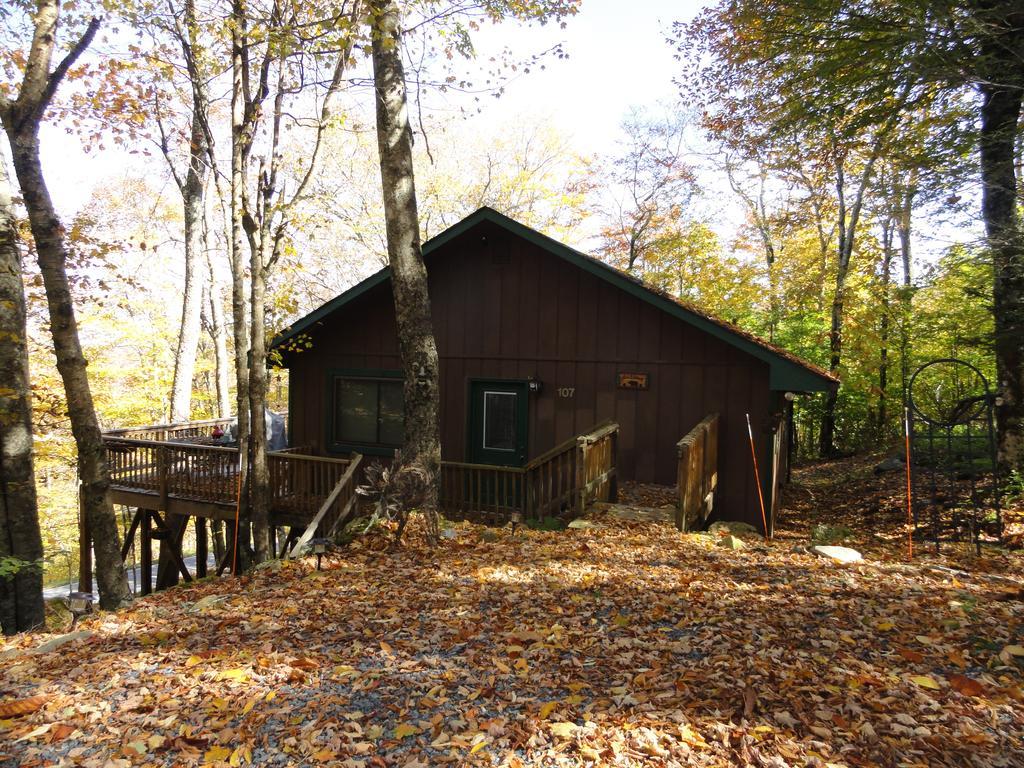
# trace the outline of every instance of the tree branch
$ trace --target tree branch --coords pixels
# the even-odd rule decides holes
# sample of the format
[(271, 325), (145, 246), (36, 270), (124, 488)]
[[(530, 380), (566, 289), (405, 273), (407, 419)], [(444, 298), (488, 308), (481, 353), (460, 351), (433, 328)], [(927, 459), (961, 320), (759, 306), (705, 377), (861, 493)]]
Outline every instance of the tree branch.
[(28, 111), (21, 119), (19, 129), (27, 118), (41, 119), (64, 77), (77, 60), (89, 46), (94, 38), (101, 24), (101, 18), (93, 17), (84, 33), (75, 45), (61, 61), (53, 72), (47, 79), (46, 85), (39, 99), (35, 104), (33, 109)]

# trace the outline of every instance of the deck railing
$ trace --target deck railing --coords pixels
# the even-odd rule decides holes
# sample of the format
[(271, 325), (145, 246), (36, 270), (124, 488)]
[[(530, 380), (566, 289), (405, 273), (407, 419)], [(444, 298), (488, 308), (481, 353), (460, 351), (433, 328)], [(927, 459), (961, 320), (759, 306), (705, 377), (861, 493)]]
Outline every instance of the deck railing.
[(104, 431), (104, 437), (131, 439), (161, 442), (179, 439), (184, 439), (210, 435), (218, 425), (223, 430), (235, 422), (234, 417), (194, 421), (184, 423), (153, 425)]
[(351, 462), (349, 458), (330, 458), (278, 452), (268, 454), (268, 466), (270, 477), (271, 509), (275, 511), (311, 514), (318, 509), (342, 478)]
[(579, 515), (593, 501), (615, 499), (617, 492), (615, 461), (619, 426), (615, 423), (606, 422), (564, 442), (532, 460), (523, 467), (496, 466), (442, 461), (440, 484), (440, 507), (445, 514), (460, 517), (471, 513), (506, 518), (517, 512), (525, 518), (555, 517), (568, 511)]
[(362, 457), (358, 452), (352, 456), (347, 468), (304, 531), (298, 538), (288, 552), (289, 557), (298, 557), (304, 548), (314, 537), (332, 538), (342, 531), (345, 525), (354, 514), (357, 502), (357, 479)]
[[(518, 468), (442, 461), (440, 481), (440, 507), (445, 514), (460, 517), (477, 514), (505, 519), (516, 513), (526, 518), (541, 518), (568, 513), (581, 514), (592, 501), (616, 499), (616, 459), (619, 426), (607, 421), (559, 445)], [(185, 443), (190, 437), (207, 436), (215, 426), (225, 424), (230, 420), (211, 420), (178, 425), (160, 425), (113, 431), (103, 436), (113, 486), (117, 489), (155, 494), (158, 509), (165, 509), (169, 498), (231, 506), (236, 503), (238, 491), (238, 448)], [(272, 514), (284, 524), (307, 526), (347, 473), (352, 477), (351, 486), (360, 482), (349, 458), (327, 458), (300, 454), (293, 449), (268, 454)], [(355, 504), (346, 497), (332, 508), (336, 511)]]
[(442, 461), (439, 482), (439, 503), (442, 511), (448, 516), (459, 518), (472, 514), (499, 517), (506, 517), (512, 513), (522, 511), (524, 502), (524, 470), (520, 467), (472, 464), (462, 462)]
[[(158, 497), (160, 509), (166, 508), (167, 498), (231, 505), (237, 502), (239, 453), (237, 448), (119, 437), (107, 434), (103, 438), (112, 485), (116, 488), (155, 493)], [(268, 456), (272, 513), (308, 520), (330, 494), (350, 464), (348, 458), (327, 458), (272, 451)]]
[(677, 477), (678, 481), (678, 505), (676, 515), (676, 526), (681, 531), (687, 531), (706, 522), (712, 511), (718, 480), (718, 445), (719, 417), (717, 413), (706, 417), (677, 443), (678, 455)]

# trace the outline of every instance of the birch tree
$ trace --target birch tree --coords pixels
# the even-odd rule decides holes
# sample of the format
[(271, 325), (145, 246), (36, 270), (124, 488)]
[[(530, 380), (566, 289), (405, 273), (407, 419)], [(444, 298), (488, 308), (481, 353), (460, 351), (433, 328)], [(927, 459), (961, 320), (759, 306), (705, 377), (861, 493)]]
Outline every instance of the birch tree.
[(26, 306), (21, 267), (21, 252), (17, 238), (15, 213), (6, 152), (0, 151), (0, 340), (0, 375), (4, 384), (0, 389), (0, 626), (6, 635), (33, 629), (44, 623), (45, 611), (43, 600), (41, 560), (43, 553), (39, 522), (33, 462), (33, 438), (26, 322)]
[(11, 147), (13, 163), (28, 216), (46, 295), (53, 346), (63, 384), (78, 455), (78, 468), (81, 485), (81, 507), (93, 539), (101, 607), (115, 609), (131, 598), (120, 552), (120, 538), (115, 514), (107, 496), (109, 480), (99, 424), (95, 411), (66, 268), (68, 255), (62, 226), (51, 199), (41, 165), (39, 132), (44, 116), (62, 82), (83, 52), (89, 47), (100, 25), (100, 18), (93, 18), (56, 66), (52, 66), (57, 47), (60, 13), (59, 0), (37, 0), (32, 26), (32, 39), (15, 97), (0, 95), (0, 116)]
[[(208, 83), (213, 76), (197, 13), (195, 0), (168, 0), (163, 13), (155, 13), (146, 21), (158, 34), (169, 37), (180, 56), (189, 102), (187, 128), (181, 131), (166, 114), (160, 88), (154, 91), (153, 115), (158, 129), (158, 144), (182, 201), (184, 235), (183, 248), (184, 285), (183, 289), (181, 319), (175, 352), (172, 388), (170, 395), (170, 418), (173, 423), (190, 420), (193, 379), (200, 332), (203, 298), (205, 193), (212, 160), (212, 132), (210, 127)], [(185, 145), (184, 164), (178, 160), (179, 143)]]

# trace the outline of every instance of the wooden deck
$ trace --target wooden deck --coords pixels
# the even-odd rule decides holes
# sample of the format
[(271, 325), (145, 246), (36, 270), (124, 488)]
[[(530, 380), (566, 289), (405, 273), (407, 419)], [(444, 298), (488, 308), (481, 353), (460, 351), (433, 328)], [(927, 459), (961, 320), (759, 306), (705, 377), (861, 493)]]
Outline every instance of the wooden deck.
[[(215, 444), (210, 436), (216, 427), (228, 427), (229, 419), (158, 425), (106, 432), (103, 437), (111, 480), (110, 501), (136, 510), (123, 547), (123, 558), (138, 536), (144, 574), (142, 593), (153, 589), (146, 577), (153, 555), (152, 541), (157, 539), (166, 555), (155, 587), (159, 588), (193, 578), (184, 564), (181, 548), (190, 518), (194, 518), (197, 554), (202, 562), (195, 575), (204, 576), (209, 541), (207, 521), (222, 521), (227, 525), (229, 542), (234, 529), (239, 492), (239, 448)], [(593, 501), (615, 501), (618, 424), (603, 423), (539, 456), (522, 467), (502, 467), (442, 461), (440, 484), (440, 511), (448, 517), (475, 517), (504, 522), (513, 517), (523, 519), (581, 513)], [(362, 457), (330, 458), (311, 455), (294, 448), (269, 454), (271, 528), (290, 531), (280, 553), (298, 553), (304, 540), (336, 534), (356, 511), (355, 489), (362, 480)], [(80, 582), (86, 590), (91, 584), (90, 533), (82, 523)], [(218, 573), (234, 563), (230, 550), (219, 559)]]
[[(184, 564), (182, 546), (190, 519), (194, 519), (197, 562), (195, 577), (206, 576), (206, 560), (212, 536), (207, 521), (222, 521), (225, 525), (227, 548), (219, 554), (218, 573), (236, 566), (232, 545), (239, 491), (239, 448), (213, 444), (210, 435), (216, 427), (227, 427), (230, 419), (142, 427), (106, 432), (103, 439), (111, 481), (110, 502), (135, 509), (122, 549), (123, 558), (138, 541), (142, 570), (141, 592), (146, 595), (154, 589), (149, 570), (153, 562), (153, 540), (160, 541), (160, 552), (165, 554), (156, 581), (157, 589), (194, 578)], [(276, 550), (277, 529), (288, 529), (287, 547), (301, 536), (325, 535), (339, 526), (342, 516), (353, 512), (359, 457), (331, 458), (308, 455), (295, 448), (268, 454), (270, 478), (270, 521)], [(91, 535), (83, 518), (80, 533), (80, 583), (83, 589), (91, 589)]]
[[(238, 496), (238, 448), (104, 436), (111, 481), (111, 501), (116, 504), (212, 519), (233, 520)], [(344, 474), (351, 460), (347, 458), (328, 458), (285, 452), (269, 453), (272, 525), (304, 525), (310, 521)]]

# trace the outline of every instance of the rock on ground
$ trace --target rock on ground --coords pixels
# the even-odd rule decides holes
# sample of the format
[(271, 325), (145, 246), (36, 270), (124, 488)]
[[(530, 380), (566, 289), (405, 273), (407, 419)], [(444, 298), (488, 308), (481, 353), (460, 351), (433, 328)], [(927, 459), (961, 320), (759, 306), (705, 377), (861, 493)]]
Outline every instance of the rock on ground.
[(862, 555), (857, 551), (850, 548), (839, 546), (818, 545), (811, 548), (811, 552), (819, 556), (831, 559), (838, 562), (845, 563), (859, 562), (863, 560)]
[(760, 531), (748, 523), (736, 521), (719, 521), (712, 524), (708, 529), (711, 534), (727, 533), (738, 536), (749, 535), (760, 535)]

